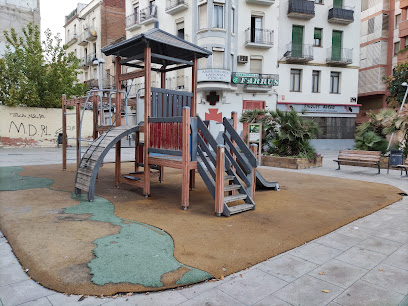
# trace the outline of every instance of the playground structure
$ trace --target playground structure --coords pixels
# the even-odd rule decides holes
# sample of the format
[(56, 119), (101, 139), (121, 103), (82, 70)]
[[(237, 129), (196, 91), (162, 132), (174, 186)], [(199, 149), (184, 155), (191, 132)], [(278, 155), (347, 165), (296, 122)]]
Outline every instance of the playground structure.
[[(210, 56), (210, 52), (154, 27), (154, 29), (102, 50), (107, 55), (115, 55), (115, 74), (116, 88), (121, 90), (121, 82), (137, 78), (144, 77), (144, 121), (136, 125), (123, 125), (122, 115), (125, 106), (134, 105), (138, 108), (139, 99), (129, 104), (126, 92), (118, 90), (110, 92), (108, 101), (100, 94), (96, 95), (96, 91), (91, 91), (86, 100), (71, 101), (63, 100), (63, 111), (65, 115), (65, 106), (75, 104), (77, 111), (77, 127), (82, 123), (78, 115), (81, 107), (86, 110), (88, 105), (92, 105), (93, 115), (93, 142), (81, 157), (81, 135), (77, 128), (77, 171), (75, 186), (75, 193), (87, 192), (89, 201), (94, 200), (96, 178), (103, 159), (112, 147), (115, 146), (115, 185), (128, 184), (141, 188), (146, 197), (150, 196), (150, 188), (152, 180), (156, 175), (150, 169), (158, 170), (157, 177), (162, 182), (164, 166), (182, 170), (182, 178), (181, 207), (186, 210), (189, 206), (189, 191), (195, 188), (195, 174), (197, 170), (215, 201), (215, 214), (229, 216), (237, 213), (255, 209), (254, 195), (256, 183), (267, 184), (269, 188), (279, 190), (278, 182), (266, 182), (256, 170), (257, 160), (253, 153), (257, 150), (256, 145), (248, 147), (237, 132), (237, 113), (232, 113), (232, 119), (223, 118), (222, 145), (216, 141), (208, 129), (208, 122), (203, 122), (196, 112), (197, 96), (197, 59)], [(192, 68), (192, 92), (169, 90), (165, 88), (166, 72), (187, 68)], [(133, 173), (121, 175), (121, 139), (134, 133), (135, 139), (135, 168)], [(151, 71), (159, 72), (161, 76), (161, 88), (151, 88)], [(102, 115), (106, 102), (110, 111), (114, 110), (108, 125), (104, 124)], [(126, 73), (122, 73), (122, 65), (139, 69)], [(66, 144), (66, 131), (63, 135), (63, 144)], [(157, 69), (152, 64), (162, 66)], [(112, 95), (115, 102), (112, 108)], [(141, 166), (144, 171), (138, 171)]]

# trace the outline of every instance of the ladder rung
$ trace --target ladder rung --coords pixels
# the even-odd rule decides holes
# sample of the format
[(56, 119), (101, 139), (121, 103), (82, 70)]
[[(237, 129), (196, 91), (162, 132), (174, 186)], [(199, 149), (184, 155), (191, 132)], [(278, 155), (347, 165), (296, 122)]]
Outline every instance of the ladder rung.
[(76, 139), (74, 140), (78, 139), (73, 137), (69, 138), (67, 137), (67, 139), (71, 140)]
[(64, 115), (68, 116), (69, 115), (76, 115), (76, 113), (64, 113)]
[(65, 159), (68, 160), (78, 160), (76, 158), (74, 159)]

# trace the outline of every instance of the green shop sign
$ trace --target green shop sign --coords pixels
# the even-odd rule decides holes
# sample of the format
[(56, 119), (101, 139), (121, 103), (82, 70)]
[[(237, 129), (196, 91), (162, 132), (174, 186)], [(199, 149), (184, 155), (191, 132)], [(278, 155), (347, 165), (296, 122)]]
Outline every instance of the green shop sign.
[(240, 84), (258, 86), (268, 86), (270, 87), (279, 85), (279, 75), (277, 74), (261, 74), (245, 73), (241, 73), (235, 72), (237, 73), (232, 73), (232, 83), (236, 84)]

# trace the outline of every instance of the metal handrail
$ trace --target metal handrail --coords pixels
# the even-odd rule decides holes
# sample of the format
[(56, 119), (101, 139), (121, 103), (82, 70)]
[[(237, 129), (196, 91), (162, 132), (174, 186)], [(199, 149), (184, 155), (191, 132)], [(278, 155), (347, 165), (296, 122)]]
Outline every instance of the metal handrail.
[(246, 39), (245, 44), (251, 43), (255, 43), (269, 45), (273, 45), (274, 37), (274, 31), (272, 30), (256, 28), (247, 28), (245, 31), (245, 35)]
[(166, 3), (166, 10), (172, 9), (173, 8), (177, 6), (182, 4), (186, 4), (186, 1), (184, 0), (167, 0)]
[(126, 28), (128, 28), (132, 26), (140, 23), (140, 18), (139, 20), (140, 14), (138, 12), (127, 16), (126, 19)]

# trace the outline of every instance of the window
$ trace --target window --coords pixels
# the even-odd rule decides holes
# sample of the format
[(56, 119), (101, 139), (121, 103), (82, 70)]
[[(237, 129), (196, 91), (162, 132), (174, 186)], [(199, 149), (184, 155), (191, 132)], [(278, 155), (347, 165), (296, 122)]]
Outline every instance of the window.
[(291, 51), (292, 57), (299, 58), (303, 57), (303, 26), (292, 25), (292, 49)]
[(330, 93), (334, 93), (336, 94), (340, 93), (339, 89), (340, 81), (340, 73), (338, 72), (331, 72), (330, 79)]
[(263, 18), (259, 16), (251, 16), (251, 42), (261, 43), (262, 41), (262, 30)]
[(185, 36), (184, 31), (184, 22), (180, 22), (176, 24), (177, 32), (177, 37), (184, 39)]
[(362, 12), (368, 9), (368, 0), (362, 0), (361, 3), (361, 12)]
[(314, 43), (313, 45), (317, 47), (321, 47), (322, 45), (322, 29), (320, 28), (315, 28), (314, 31)]
[(333, 30), (332, 35), (332, 44), (331, 59), (335, 61), (340, 61), (342, 57), (342, 32)]
[(133, 10), (134, 14), (134, 22), (137, 23), (139, 22), (139, 6), (135, 6)]
[(216, 28), (224, 28), (224, 7), (225, 6), (221, 5), (214, 4), (213, 21), (213, 27)]
[(217, 50), (213, 49), (212, 53), (213, 53), (212, 57), (213, 63), (212, 67), (215, 68), (222, 69), (224, 68), (223, 63), (224, 51), (216, 49)]
[(231, 29), (232, 33), (235, 33), (235, 8), (232, 8), (231, 13)]
[(207, 16), (207, 4), (203, 4), (198, 7), (199, 11), (199, 29), (206, 29), (208, 27)]
[(323, 0), (314, 0), (314, 3), (317, 4), (323, 4)]
[(367, 34), (371, 34), (374, 33), (374, 27), (375, 17), (373, 17), (369, 19), (368, 22), (368, 30)]
[(262, 74), (262, 59), (258, 58), (250, 58), (250, 73), (255, 73)]
[(399, 23), (400, 23), (402, 19), (401, 14), (397, 14), (395, 17), (395, 29), (398, 29), (399, 27)]
[(318, 93), (320, 89), (319, 87), (320, 79), (320, 71), (313, 70), (315, 71), (312, 72), (312, 92), (314, 93)]
[(400, 42), (395, 42), (394, 45), (394, 55), (395, 57), (400, 50)]
[(299, 69), (291, 69), (290, 82), (290, 91), (293, 92), (300, 92), (301, 90), (301, 85), (300, 87), (301, 79), (301, 70)]

